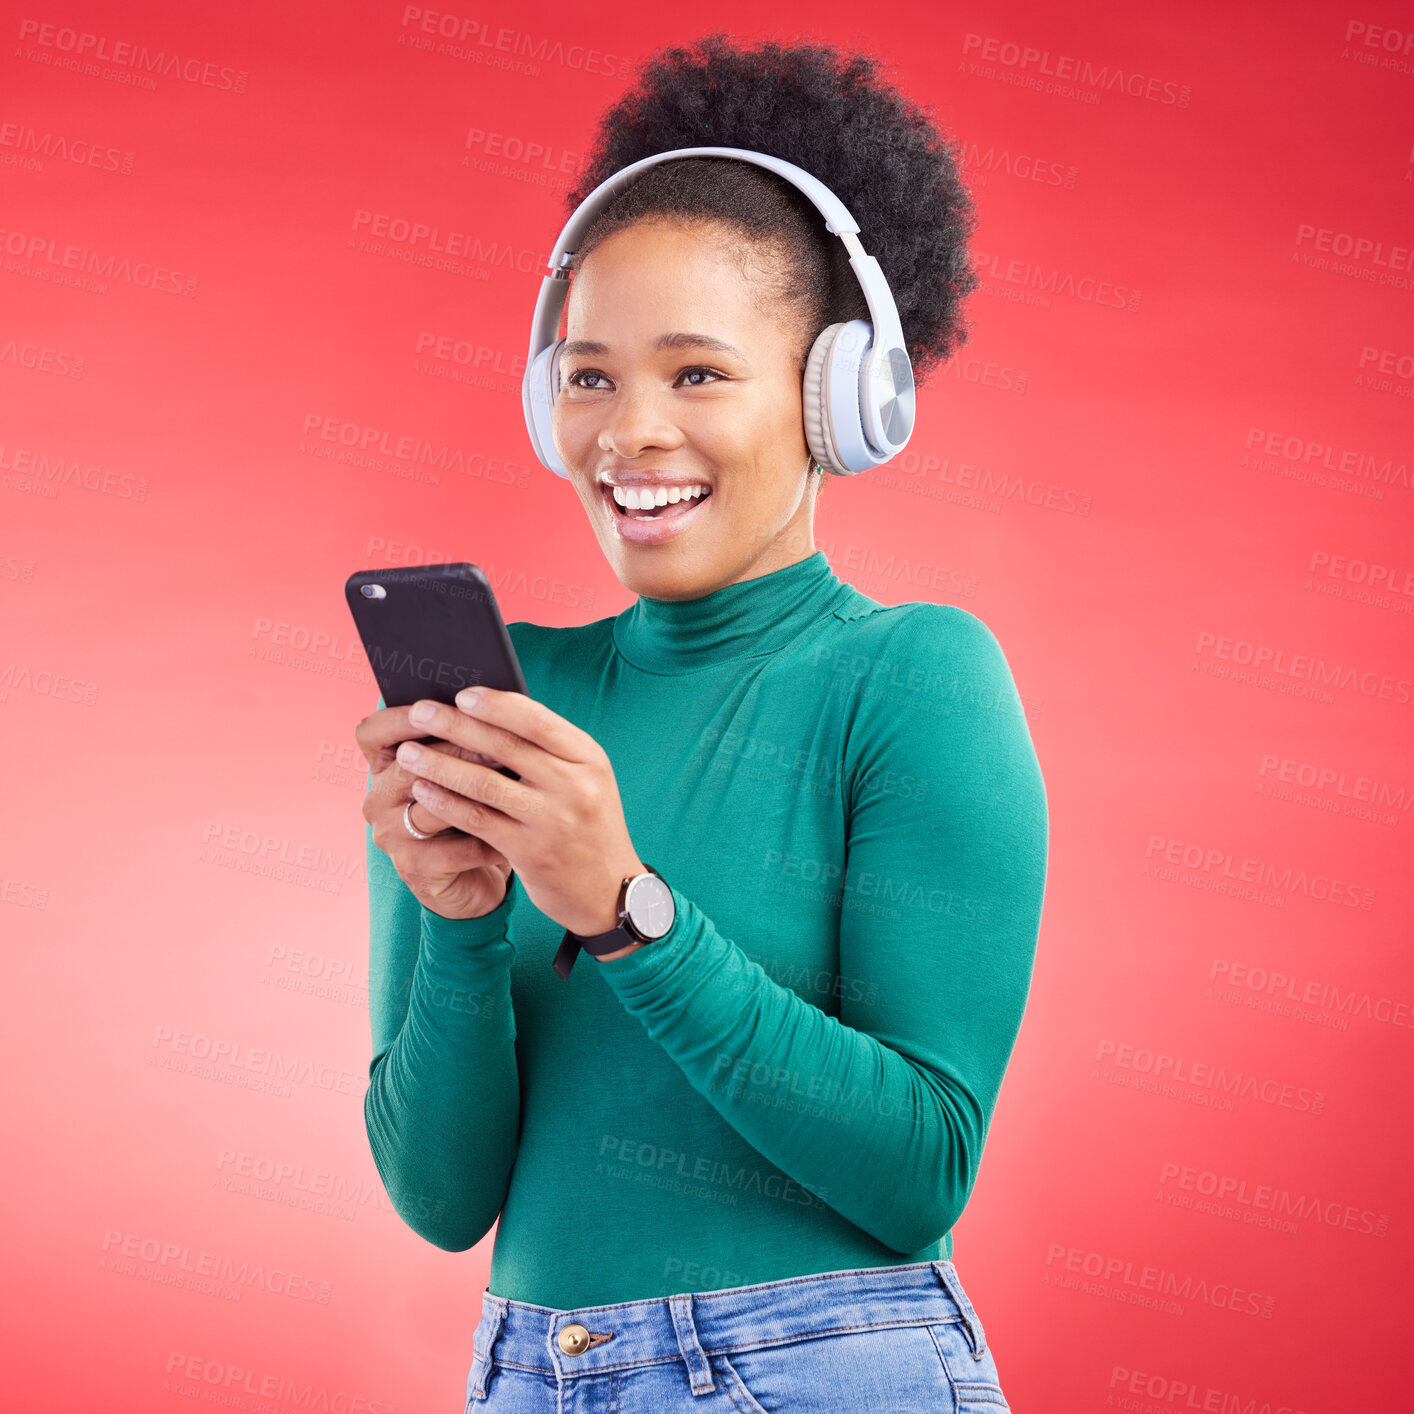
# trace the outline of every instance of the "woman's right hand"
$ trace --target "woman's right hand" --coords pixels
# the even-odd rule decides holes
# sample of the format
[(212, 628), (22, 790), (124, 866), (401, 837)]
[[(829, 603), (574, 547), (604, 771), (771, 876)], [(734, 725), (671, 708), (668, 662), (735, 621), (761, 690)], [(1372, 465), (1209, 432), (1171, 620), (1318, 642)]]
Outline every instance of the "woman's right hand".
[[(405, 829), (404, 812), (416, 776), (406, 770), (396, 758), (396, 749), (403, 740), (418, 740), (427, 734), (408, 720), (409, 706), (379, 708), (356, 725), (356, 742), (370, 766), (372, 781), (361, 810), (371, 827), (374, 843), (388, 855), (399, 876), (423, 905), (449, 920), (482, 917), (503, 902), (511, 867), (505, 856), (482, 840), (456, 829), (420, 802), (414, 801), (411, 811), (412, 825), (423, 833), (442, 832), (427, 840), (417, 840)], [(499, 764), (479, 753), (471, 753), (451, 743), (439, 742), (435, 749), (493, 766)]]

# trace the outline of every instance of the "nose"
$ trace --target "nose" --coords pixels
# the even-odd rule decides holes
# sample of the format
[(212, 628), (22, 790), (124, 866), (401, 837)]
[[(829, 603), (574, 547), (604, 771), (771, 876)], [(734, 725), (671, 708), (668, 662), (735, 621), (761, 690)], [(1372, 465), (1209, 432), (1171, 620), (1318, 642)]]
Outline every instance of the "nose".
[(682, 445), (683, 437), (680, 430), (667, 414), (662, 400), (657, 397), (651, 388), (624, 389), (607, 401), (597, 440), (599, 449), (617, 458), (631, 460), (650, 450), (670, 450)]

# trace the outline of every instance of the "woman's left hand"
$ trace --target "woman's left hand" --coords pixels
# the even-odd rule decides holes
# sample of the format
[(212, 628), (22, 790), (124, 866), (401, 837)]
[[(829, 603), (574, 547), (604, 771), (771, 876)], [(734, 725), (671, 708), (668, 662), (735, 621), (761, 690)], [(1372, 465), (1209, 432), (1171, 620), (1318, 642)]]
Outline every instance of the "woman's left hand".
[[(593, 737), (541, 703), (520, 692), (480, 687), (458, 693), (457, 708), (421, 699), (408, 715), (425, 732), (515, 770), (522, 778), (516, 782), (490, 766), (457, 757), (430, 744), (405, 741), (397, 748), (397, 761), (420, 780), (413, 785), (414, 798), (452, 826), (487, 842), (508, 859), (528, 897), (541, 912), (577, 935), (595, 935), (615, 927), (618, 891), (623, 877), (644, 871), (627, 830), (615, 775), (606, 752)], [(481, 695), (473, 706), (462, 705), (473, 691)]]

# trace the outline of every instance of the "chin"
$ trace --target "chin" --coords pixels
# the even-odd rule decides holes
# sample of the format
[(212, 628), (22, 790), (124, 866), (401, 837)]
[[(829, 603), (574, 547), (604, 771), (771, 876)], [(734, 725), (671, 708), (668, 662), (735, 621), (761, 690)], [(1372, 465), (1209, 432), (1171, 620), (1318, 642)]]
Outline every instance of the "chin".
[(705, 562), (701, 552), (677, 546), (639, 547), (616, 544), (605, 549), (606, 558), (621, 584), (632, 593), (651, 598), (695, 598), (707, 592), (714, 586), (710, 557)]

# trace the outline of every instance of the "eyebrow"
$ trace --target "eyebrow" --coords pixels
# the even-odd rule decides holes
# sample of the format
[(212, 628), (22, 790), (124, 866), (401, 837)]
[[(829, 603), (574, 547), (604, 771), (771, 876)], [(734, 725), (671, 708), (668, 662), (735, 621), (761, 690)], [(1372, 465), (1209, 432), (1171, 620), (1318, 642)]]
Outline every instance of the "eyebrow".
[[(675, 349), (704, 348), (732, 355), (746, 362), (745, 355), (728, 343), (713, 336), (684, 332), (661, 334), (654, 344), (655, 351)], [(566, 341), (561, 351), (562, 356), (569, 357), (580, 355), (604, 355), (611, 352), (609, 346), (599, 341), (578, 339)]]

